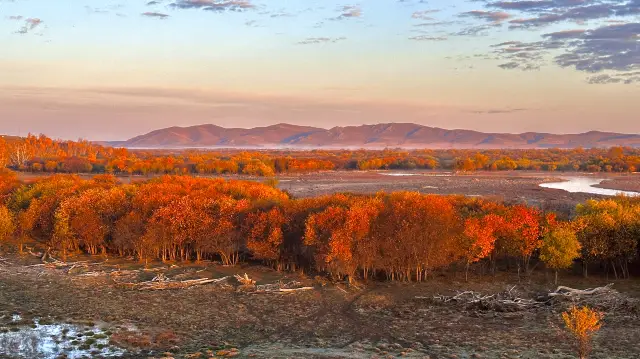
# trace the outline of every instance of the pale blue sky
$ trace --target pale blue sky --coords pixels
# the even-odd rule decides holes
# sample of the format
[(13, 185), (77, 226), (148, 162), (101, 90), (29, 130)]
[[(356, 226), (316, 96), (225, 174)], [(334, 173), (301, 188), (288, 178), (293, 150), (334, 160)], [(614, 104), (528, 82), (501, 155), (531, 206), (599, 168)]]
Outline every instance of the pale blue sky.
[(640, 0), (436, 1), (404, 0), (321, 1), (299, 0), (170, 0), (147, 6), (148, 0), (0, 0), (0, 133), (42, 132), (62, 138), (122, 139), (160, 127), (206, 123), (244, 127), (282, 122), (328, 126), (382, 122), (414, 122), (432, 126), (514, 132), (527, 131), (575, 132), (595, 129), (640, 133), (638, 117), (640, 90)]

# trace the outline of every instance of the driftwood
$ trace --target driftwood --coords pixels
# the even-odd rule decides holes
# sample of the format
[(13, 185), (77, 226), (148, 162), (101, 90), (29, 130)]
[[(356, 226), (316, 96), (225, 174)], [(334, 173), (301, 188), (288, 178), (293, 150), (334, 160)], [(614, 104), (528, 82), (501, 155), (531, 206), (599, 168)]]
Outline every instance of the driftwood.
[(433, 297), (415, 297), (418, 299), (431, 299), (437, 302), (446, 303), (452, 303), (461, 304), (468, 308), (484, 310), (490, 310), (502, 312), (511, 312), (532, 309), (540, 306), (544, 304), (533, 299), (528, 299), (520, 297), (514, 286), (509, 289), (502, 292), (489, 295), (471, 291), (458, 292), (456, 295), (452, 296), (437, 295)]
[(585, 296), (601, 295), (605, 295), (610, 294), (617, 291), (611, 289), (613, 285), (613, 282), (603, 287), (594, 288), (590, 289), (586, 289), (582, 290), (570, 288), (565, 286), (561, 286), (557, 287), (556, 291), (547, 294), (548, 297), (558, 297), (560, 296), (570, 298), (579, 298)]
[(607, 312), (614, 312), (618, 311), (623, 312), (640, 313), (640, 300), (632, 298), (620, 293), (612, 288), (612, 283), (603, 287), (591, 288), (583, 290), (560, 286), (554, 291), (540, 297), (541, 300), (546, 300), (552, 305), (566, 308), (571, 305), (588, 306)]
[(313, 290), (315, 288), (311, 287), (302, 287), (298, 288), (281, 288), (277, 291), (279, 292), (284, 293), (289, 293), (299, 291)]
[(256, 281), (249, 278), (247, 274), (245, 272), (244, 276), (237, 275), (237, 274), (233, 276), (243, 285), (246, 286), (254, 286), (256, 283)]
[(163, 274), (159, 274), (150, 281), (138, 283), (126, 283), (123, 285), (141, 290), (156, 290), (179, 289), (183, 289), (191, 287), (213, 283), (219, 283), (225, 281), (230, 278), (228, 276), (216, 279), (208, 279), (208, 278), (178, 281), (167, 279)]
[(301, 287), (301, 283), (296, 281), (291, 282), (287, 283), (278, 282), (280, 283), (268, 284), (260, 285), (256, 286), (256, 290), (252, 292), (257, 294), (262, 293), (290, 293), (294, 292), (301, 291), (313, 290), (313, 287)]
[(546, 308), (564, 310), (572, 305), (584, 305), (608, 312), (621, 311), (635, 313), (640, 312), (640, 302), (636, 299), (630, 298), (612, 289), (613, 283), (603, 287), (585, 289), (583, 290), (560, 286), (553, 292), (545, 293), (534, 298), (522, 298), (515, 289), (515, 286), (503, 292), (492, 294), (486, 294), (470, 291), (459, 292), (453, 296), (437, 295), (433, 297), (416, 297), (416, 299), (428, 299), (436, 302), (462, 305), (469, 309), (488, 310), (502, 312), (508, 312), (530, 310), (546, 307)]

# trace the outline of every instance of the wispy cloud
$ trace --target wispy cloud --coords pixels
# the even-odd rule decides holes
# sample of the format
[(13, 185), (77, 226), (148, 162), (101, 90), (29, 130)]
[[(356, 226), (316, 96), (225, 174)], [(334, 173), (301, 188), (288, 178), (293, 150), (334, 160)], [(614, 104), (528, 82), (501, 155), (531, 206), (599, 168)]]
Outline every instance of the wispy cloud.
[(441, 37), (436, 36), (421, 35), (417, 36), (409, 37), (409, 40), (420, 41), (443, 41), (447, 40), (447, 37), (439, 36)]
[(504, 109), (496, 109), (480, 110), (472, 111), (473, 113), (480, 114), (505, 114), (519, 112), (526, 111), (529, 109), (525, 108), (506, 108)]
[(413, 13), (411, 17), (414, 19), (427, 20), (431, 20), (431, 14), (439, 12), (441, 10), (424, 10), (420, 11), (416, 11)]
[(497, 11), (489, 11), (476, 10), (472, 11), (461, 13), (461, 16), (466, 17), (473, 17), (479, 19), (484, 20), (495, 23), (499, 23), (511, 17), (511, 15), (505, 12)]
[(156, 12), (145, 12), (140, 15), (147, 17), (163, 19), (168, 18), (170, 15), (162, 13)]
[(250, 0), (179, 0), (169, 5), (171, 7), (179, 9), (201, 9), (209, 11), (221, 12), (226, 11), (234, 11), (238, 12), (257, 8)]
[(346, 40), (346, 37), (331, 38), (327, 37), (310, 37), (296, 43), (302, 45), (316, 44), (331, 43), (335, 43), (337, 42)]

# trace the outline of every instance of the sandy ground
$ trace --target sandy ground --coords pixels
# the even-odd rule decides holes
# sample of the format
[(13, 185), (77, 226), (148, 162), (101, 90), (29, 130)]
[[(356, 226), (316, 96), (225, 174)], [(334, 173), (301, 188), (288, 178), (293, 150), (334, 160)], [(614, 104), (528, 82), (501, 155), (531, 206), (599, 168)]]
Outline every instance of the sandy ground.
[[(94, 326), (100, 323), (102, 333), (108, 333), (112, 346), (127, 353), (119, 357), (134, 358), (186, 357), (300, 358), (573, 358), (571, 346), (561, 332), (560, 311), (551, 308), (525, 312), (505, 313), (463, 308), (420, 298), (470, 289), (492, 294), (515, 286), (525, 294), (554, 289), (541, 273), (519, 284), (515, 274), (504, 273), (495, 278), (474, 276), (468, 284), (461, 275), (438, 276), (422, 284), (371, 282), (355, 288), (343, 283), (328, 283), (296, 274), (282, 274), (260, 266), (226, 267), (210, 264), (172, 266), (156, 262), (146, 271), (129, 261), (99, 258), (92, 259), (102, 264), (87, 267), (76, 266), (71, 270), (32, 266), (40, 262), (34, 257), (0, 252), (4, 259), (0, 268), (0, 333), (19, 328), (9, 319), (19, 315), (24, 326), (36, 318), (58, 323), (83, 323)], [(123, 269), (139, 271), (126, 281), (145, 281), (162, 272), (169, 278), (216, 278), (237, 273), (247, 273), (260, 284), (296, 280), (314, 289), (290, 293), (255, 293), (243, 291), (237, 282), (231, 281), (176, 290), (144, 291), (122, 285), (123, 279), (106, 273)], [(611, 313), (597, 338), (593, 358), (639, 358), (640, 319), (636, 313)], [(561, 278), (561, 284), (582, 288), (604, 285), (609, 282), (602, 279), (585, 280), (568, 275)], [(628, 280), (615, 283), (617, 290), (637, 298), (640, 292), (640, 281)], [(21, 358), (3, 353), (0, 348), (0, 358)]]

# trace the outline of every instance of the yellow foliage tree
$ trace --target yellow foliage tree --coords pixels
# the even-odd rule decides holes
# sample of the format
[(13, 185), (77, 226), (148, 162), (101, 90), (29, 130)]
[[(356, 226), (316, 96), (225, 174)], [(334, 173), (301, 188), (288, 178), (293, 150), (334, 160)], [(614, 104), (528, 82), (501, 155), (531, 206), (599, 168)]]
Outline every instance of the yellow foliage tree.
[(567, 225), (561, 225), (551, 230), (545, 237), (542, 245), (540, 249), (540, 258), (547, 266), (555, 271), (555, 282), (557, 285), (558, 279), (558, 270), (568, 268), (572, 265), (574, 260), (580, 256), (581, 246), (574, 231)]
[(585, 306), (579, 308), (573, 305), (567, 312), (563, 312), (562, 315), (566, 328), (575, 340), (575, 346), (580, 359), (586, 359), (591, 350), (591, 345), (593, 336), (601, 327), (601, 321), (603, 318), (603, 313), (597, 311)]
[(12, 214), (6, 206), (0, 205), (0, 241), (6, 240), (12, 236), (15, 230), (15, 223)]

